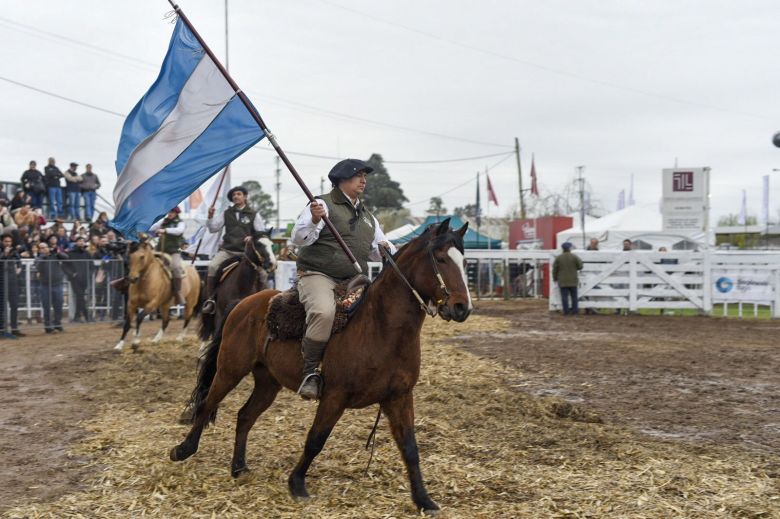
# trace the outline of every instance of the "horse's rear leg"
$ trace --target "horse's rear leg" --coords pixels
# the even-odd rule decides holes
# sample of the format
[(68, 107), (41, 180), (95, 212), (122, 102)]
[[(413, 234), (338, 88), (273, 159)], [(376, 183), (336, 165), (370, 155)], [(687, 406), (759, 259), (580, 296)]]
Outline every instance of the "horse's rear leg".
[(439, 509), (438, 505), (430, 498), (424, 485), (419, 465), (419, 454), (414, 431), (414, 407), (412, 394), (408, 393), (400, 398), (381, 404), (382, 409), (388, 418), (393, 436), (405, 462), (412, 492), (412, 498), (418, 510), (422, 510), (427, 514), (435, 514)]
[(266, 367), (262, 366), (256, 366), (253, 373), (255, 382), (253, 391), (250, 397), (238, 413), (234, 451), (231, 467), (231, 474), (234, 478), (247, 471), (246, 458), (246, 443), (249, 432), (260, 415), (272, 404), (281, 388), (277, 381), (271, 376)]
[(130, 330), (132, 317), (136, 311), (135, 306), (128, 304), (128, 308), (126, 309), (124, 322), (123, 325), (123, 332), (120, 340), (114, 348), (114, 351), (120, 352), (123, 350), (125, 343), (125, 339), (128, 332)]
[(134, 352), (138, 351), (141, 342), (140, 337), (140, 327), (147, 313), (141, 308), (136, 315), (136, 327), (134, 337), (132, 344), (132, 348)]
[(333, 428), (343, 414), (345, 408), (342, 402), (331, 399), (320, 400), (314, 422), (308, 433), (303, 454), (288, 479), (288, 487), (294, 498), (309, 498), (305, 482), (307, 470), (314, 459), (321, 451)]
[(157, 343), (161, 341), (168, 326), (170, 321), (170, 305), (166, 306), (160, 306), (160, 312), (162, 320), (161, 327), (157, 334), (155, 336), (152, 341), (153, 343)]
[(183, 461), (192, 455), (197, 451), (201, 434), (209, 420), (212, 413), (217, 409), (219, 404), (224, 398), (243, 378), (247, 374), (234, 370), (222, 370), (218, 369), (207, 396), (202, 406), (196, 412), (191, 429), (184, 441), (175, 447), (170, 452), (170, 459), (173, 461)]

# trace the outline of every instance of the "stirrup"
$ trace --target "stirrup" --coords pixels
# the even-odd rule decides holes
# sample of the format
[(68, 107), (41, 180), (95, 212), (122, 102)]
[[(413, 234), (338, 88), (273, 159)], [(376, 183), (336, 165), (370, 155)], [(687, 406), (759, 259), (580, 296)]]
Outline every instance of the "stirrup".
[[(296, 392), (298, 394), (303, 398), (308, 400), (311, 399), (319, 399), (321, 392), (322, 377), (321, 377), (320, 373), (315, 371), (315, 372), (305, 375), (301, 384)], [(316, 384), (317, 390), (316, 396), (312, 397), (311, 396), (302, 394), (302, 391), (307, 382), (314, 377), (315, 379), (314, 383)]]
[(203, 304), (201, 308), (202, 313), (206, 314), (210, 314), (215, 313), (216, 308), (216, 304), (214, 299), (207, 299)]

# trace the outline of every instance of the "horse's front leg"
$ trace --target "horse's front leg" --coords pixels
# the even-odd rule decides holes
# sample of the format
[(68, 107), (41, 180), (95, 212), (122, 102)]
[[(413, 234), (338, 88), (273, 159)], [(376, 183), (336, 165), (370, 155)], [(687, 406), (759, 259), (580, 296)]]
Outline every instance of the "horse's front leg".
[(126, 309), (122, 335), (120, 341), (114, 346), (114, 351), (120, 352), (124, 349), (126, 335), (130, 329), (132, 321), (132, 317), (136, 311), (136, 307), (131, 303), (127, 297), (127, 307)]
[(438, 505), (430, 498), (423, 482), (419, 464), (419, 454), (415, 436), (414, 423), (414, 406), (411, 392), (394, 400), (382, 403), (381, 407), (390, 422), (391, 431), (404, 460), (407, 470), (412, 492), (412, 498), (418, 510), (422, 510), (427, 514), (435, 514), (439, 509)]
[(288, 479), (289, 490), (295, 499), (305, 499), (310, 497), (307, 491), (305, 481), (307, 471), (313, 460), (321, 451), (333, 428), (343, 414), (345, 408), (341, 400), (331, 399), (326, 399), (320, 401), (313, 424), (308, 433), (303, 454)]

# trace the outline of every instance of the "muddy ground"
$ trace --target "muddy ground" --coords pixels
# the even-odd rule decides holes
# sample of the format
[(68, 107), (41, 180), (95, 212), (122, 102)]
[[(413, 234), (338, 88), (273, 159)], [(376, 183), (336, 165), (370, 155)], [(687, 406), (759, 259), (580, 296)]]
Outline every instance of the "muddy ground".
[[(728, 320), (696, 317), (588, 316), (568, 318), (548, 313), (543, 301), (479, 303), (475, 316), (495, 319), (462, 324), (449, 343), (505, 367), (498, 383), (530, 400), (554, 396), (574, 405), (557, 403), (552, 408), (562, 418), (585, 422), (602, 422), (608, 431), (628, 430), (637, 440), (667, 452), (694, 452), (708, 459), (732, 457), (751, 463), (750, 476), (759, 471), (768, 493), (756, 498), (764, 517), (777, 515), (764, 501), (779, 504), (780, 456), (780, 323), (772, 321)], [(157, 350), (149, 344), (141, 355), (111, 353), (120, 331), (101, 324), (73, 327), (58, 335), (33, 334), (18, 341), (0, 341), (0, 511), (14, 517), (38, 514), (37, 510), (64, 510), (58, 501), (95, 487), (95, 472), (111, 462), (116, 445), (94, 445), (103, 416), (134, 410), (159, 421), (158, 413), (168, 420), (178, 414), (179, 404), (192, 384), (196, 347), (194, 341)], [(609, 451), (609, 433), (576, 424), (561, 426), (575, 428), (579, 447), (593, 442), (592, 452)], [(469, 357), (464, 355), (462, 375), (447, 367), (447, 383), (456, 385), (458, 376), (469, 377)], [(421, 450), (426, 450), (425, 437), (435, 435), (434, 422), (421, 425)], [(540, 510), (531, 491), (512, 500), (527, 500), (528, 510)], [(468, 388), (454, 388), (456, 399), (469, 404)], [(425, 358), (420, 391), (424, 411), (426, 385)], [(740, 505), (732, 515), (742, 515), (758, 509)], [(501, 321), (503, 325), (487, 330), (476, 324)], [(147, 339), (156, 331), (157, 322), (144, 328)], [(301, 406), (291, 395), (280, 406)], [(595, 505), (578, 503), (572, 509), (595, 510)], [(430, 407), (443, 399), (432, 393), (428, 400)], [(552, 446), (540, 443), (546, 461)], [(663, 457), (642, 452), (643, 460)], [(425, 356), (437, 355), (435, 344)], [(294, 456), (278, 465), (289, 466)], [(78, 446), (93, 442), (88, 450)], [(533, 427), (550, 426), (539, 421)], [(164, 459), (163, 450), (153, 455)], [(174, 334), (181, 324), (173, 322)], [(490, 370), (489, 362), (478, 368)]]
[(780, 453), (780, 321), (710, 318), (705, 317), (585, 315), (570, 317), (550, 313), (537, 303), (483, 303), (482, 313), (511, 320), (512, 326), (506, 333), (490, 335), (475, 333), (461, 336), (461, 347), (478, 355), (517, 366), (522, 374), (512, 386), (539, 396), (557, 396), (595, 412), (607, 423), (627, 425), (639, 432), (660, 438), (699, 442), (705, 441), (768, 452)]

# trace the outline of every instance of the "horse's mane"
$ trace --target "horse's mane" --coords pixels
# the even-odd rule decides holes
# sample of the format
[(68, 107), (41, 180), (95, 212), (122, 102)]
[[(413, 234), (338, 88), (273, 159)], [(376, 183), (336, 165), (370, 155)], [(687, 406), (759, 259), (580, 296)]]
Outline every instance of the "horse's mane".
[[(451, 242), (461, 253), (464, 253), (464, 241), (462, 236), (449, 227), (446, 221), (441, 224), (431, 224), (419, 235), (406, 244), (400, 247), (396, 253), (392, 256), (394, 261), (398, 261), (403, 256), (419, 254), (425, 248), (429, 246), (434, 249), (438, 249)], [(380, 280), (385, 272), (393, 269), (383, 268), (379, 275), (374, 280), (374, 282)], [(440, 234), (437, 234), (439, 227), (446, 223), (448, 229)]]

